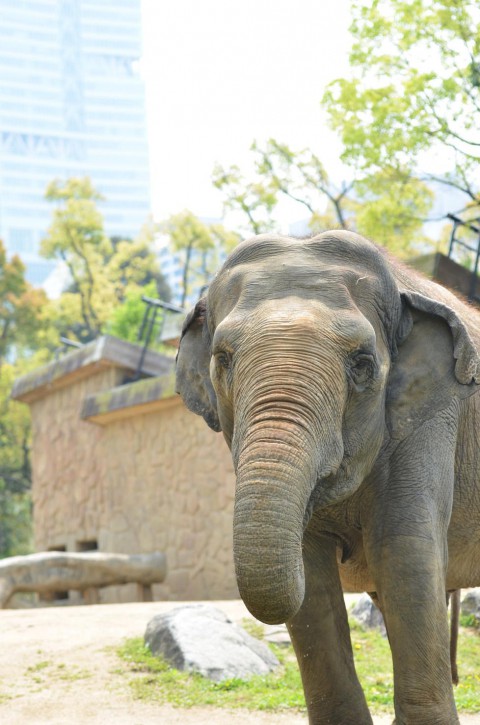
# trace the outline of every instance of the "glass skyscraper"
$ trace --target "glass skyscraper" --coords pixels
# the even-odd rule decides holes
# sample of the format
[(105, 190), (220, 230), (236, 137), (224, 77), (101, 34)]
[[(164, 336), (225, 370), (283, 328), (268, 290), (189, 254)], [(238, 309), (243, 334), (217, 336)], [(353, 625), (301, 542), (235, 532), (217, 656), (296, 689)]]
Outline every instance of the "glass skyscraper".
[(47, 184), (55, 178), (63, 180), (72, 176), (89, 176), (107, 201), (99, 205), (104, 215), (106, 234), (131, 237), (136, 235), (150, 212), (148, 158), (144, 90), (138, 71), (138, 62), (141, 52), (140, 0), (0, 0), (0, 235), (10, 254), (18, 253), (27, 266), (27, 277), (35, 284), (42, 283), (52, 268), (52, 263), (38, 256), (39, 244), (50, 223), (53, 206), (43, 199)]

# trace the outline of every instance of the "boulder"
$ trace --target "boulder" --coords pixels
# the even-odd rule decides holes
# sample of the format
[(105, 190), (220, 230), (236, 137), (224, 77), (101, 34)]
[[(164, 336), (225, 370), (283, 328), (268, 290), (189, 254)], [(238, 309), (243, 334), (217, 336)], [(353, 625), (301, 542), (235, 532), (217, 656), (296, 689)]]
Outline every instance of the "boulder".
[(378, 629), (382, 635), (386, 636), (386, 630), (382, 614), (378, 608), (373, 602), (369, 595), (365, 593), (360, 596), (360, 597), (350, 613), (350, 616), (358, 622), (362, 627), (369, 629)]
[(217, 682), (234, 678), (247, 679), (255, 674), (266, 675), (279, 665), (278, 661), (266, 644), (250, 636), (244, 629), (230, 621), (222, 611), (210, 605), (184, 605), (176, 608), (165, 614), (155, 616), (148, 624), (144, 639), (153, 654), (162, 655), (170, 665), (180, 670), (199, 673)]
[(471, 590), (466, 593), (461, 602), (461, 615), (473, 615), (480, 625), (480, 588), (476, 588)]
[(281, 646), (289, 646), (291, 642), (290, 636), (287, 628), (285, 624), (281, 624), (277, 625), (264, 625), (265, 639), (268, 642)]

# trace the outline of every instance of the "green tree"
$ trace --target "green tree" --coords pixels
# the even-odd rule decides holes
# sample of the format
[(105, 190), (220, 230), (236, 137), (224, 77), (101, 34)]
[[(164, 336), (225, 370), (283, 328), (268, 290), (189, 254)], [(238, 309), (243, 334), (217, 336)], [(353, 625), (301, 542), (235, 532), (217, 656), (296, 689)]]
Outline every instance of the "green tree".
[[(247, 228), (254, 233), (269, 231), (275, 227), (274, 215), (281, 197), (297, 204), (299, 215), (306, 213), (310, 230), (315, 233), (331, 227), (350, 228), (373, 238), (399, 253), (406, 253), (416, 241), (423, 240), (422, 223), (431, 204), (432, 194), (425, 183), (389, 168), (381, 170), (367, 178), (352, 169), (350, 181), (336, 185), (330, 178), (320, 158), (310, 150), (295, 151), (285, 144), (271, 139), (263, 147), (254, 142), (252, 146), (254, 165), (254, 182), (248, 180), (234, 167), (235, 174), (218, 166), (214, 170), (213, 184), (225, 194), (225, 209), (243, 213)], [(242, 187), (248, 190), (242, 195)]]
[(383, 173), (392, 178), (407, 179), (416, 195), (424, 183), (444, 185), (462, 192), (471, 214), (478, 214), (480, 182), (478, 172), (480, 153), (480, 132), (478, 122), (480, 110), (480, 16), (478, 3), (472, 0), (357, 0), (353, 5), (351, 68), (347, 79), (337, 79), (327, 89), (322, 101), (333, 128), (339, 132), (344, 148), (342, 159), (360, 173), (365, 188), (377, 185)]
[(143, 296), (151, 297), (155, 298), (158, 294), (156, 284), (152, 281), (144, 287), (140, 289), (132, 289), (127, 291), (124, 303), (115, 308), (110, 318), (107, 328), (108, 333), (115, 336), (133, 343), (138, 342), (138, 335), (140, 330), (146, 307), (142, 299)]
[(61, 304), (63, 316), (77, 317), (72, 332), (81, 340), (92, 339), (100, 334), (106, 315), (105, 310), (112, 297), (111, 285), (106, 275), (102, 259), (111, 249), (111, 243), (104, 231), (102, 216), (97, 207), (97, 202), (102, 199), (88, 178), (72, 178), (63, 183), (57, 180), (50, 183), (45, 194), (46, 199), (57, 204), (47, 235), (42, 241), (41, 252), (46, 258), (62, 260), (67, 268), (72, 280), (72, 287), (68, 293), (71, 297), (63, 299)]
[(364, 235), (389, 248), (399, 256), (410, 256), (417, 246), (433, 243), (424, 235), (423, 224), (428, 216), (434, 195), (426, 183), (401, 170), (388, 167), (368, 177), (361, 178), (354, 184), (357, 197), (355, 208), (355, 219), (354, 228)]
[(159, 225), (154, 223), (152, 219), (148, 219), (135, 239), (123, 239), (119, 237), (110, 237), (112, 247), (110, 253), (106, 255), (104, 261), (106, 265), (107, 275), (115, 283), (115, 294), (118, 301), (123, 302), (129, 290), (138, 290), (154, 283), (155, 289), (150, 288), (150, 295), (168, 302), (171, 298), (171, 291), (159, 267), (157, 257), (154, 251), (155, 236), (159, 230)]
[(30, 494), (31, 482), (30, 451), (30, 419), (28, 407), (11, 400), (10, 393), (14, 380), (20, 373), (21, 367), (4, 362), (0, 377), (0, 558), (30, 552), (32, 544), (31, 519), (31, 498)]
[(273, 212), (278, 202), (277, 196), (274, 187), (265, 178), (248, 181), (238, 166), (234, 165), (226, 168), (217, 163), (214, 169), (212, 179), (214, 186), (222, 192), (224, 199), (224, 212), (239, 212), (246, 217), (246, 225), (240, 225), (250, 233), (259, 234), (274, 230), (275, 222)]
[(88, 178), (79, 179), (73, 178), (64, 182), (54, 181), (47, 187), (46, 198), (57, 205), (53, 213), (52, 223), (42, 244), (41, 251), (44, 256), (64, 261), (70, 276), (69, 284), (55, 305), (55, 324), (59, 333), (65, 334), (85, 343), (103, 333), (117, 305), (123, 303), (129, 290), (137, 290), (153, 281), (156, 285), (157, 293), (168, 299), (170, 292), (161, 272), (153, 248), (153, 237), (155, 230), (152, 224), (145, 225), (135, 240), (108, 237), (104, 231), (103, 218), (97, 206), (102, 198)]
[(36, 358), (38, 352), (48, 346), (51, 329), (49, 303), (43, 290), (34, 289), (25, 279), (25, 269), (18, 257), (8, 259), (3, 245), (0, 241), (0, 557), (29, 552), (31, 545), (31, 502), (30, 498), (31, 476), (29, 454), (30, 442), (30, 420), (28, 408), (11, 400), (10, 395), (13, 382)]
[(183, 268), (180, 306), (184, 307), (187, 299), (192, 292), (194, 287), (201, 287), (209, 282), (217, 268), (222, 254), (228, 253), (238, 242), (240, 238), (236, 233), (229, 231), (221, 224), (206, 224), (187, 209), (172, 216), (160, 225), (160, 230), (169, 237), (171, 251), (183, 257)]
[[(273, 139), (269, 139), (263, 148), (254, 142), (251, 148), (255, 155), (255, 166), (257, 174), (266, 180), (277, 201), (279, 194), (303, 207), (310, 216), (310, 224), (312, 231), (317, 227), (324, 227), (325, 223), (331, 226), (348, 227), (352, 213), (352, 202), (349, 197), (354, 185), (353, 181), (348, 183), (343, 182), (339, 187), (332, 182), (320, 158), (309, 149), (294, 151), (288, 146)], [(326, 207), (326, 212), (320, 211)]]
[(46, 325), (45, 310), (47, 299), (44, 291), (33, 288), (25, 279), (25, 267), (17, 255), (8, 261), (4, 246), (0, 239), (0, 366), (7, 357), (14, 357), (24, 350), (34, 349)]
[(326, 170), (318, 156), (308, 149), (295, 151), (286, 144), (269, 138), (264, 147), (255, 142), (251, 146), (254, 169), (253, 176), (247, 178), (236, 165), (226, 168), (216, 164), (213, 173), (213, 184), (224, 195), (224, 212), (233, 211), (242, 213), (244, 220), (243, 229), (248, 233), (260, 234), (274, 230), (276, 226), (275, 213), (282, 197), (298, 205), (300, 213), (307, 214), (312, 231), (327, 227), (338, 226), (346, 228), (351, 220), (352, 202), (348, 195), (352, 190), (353, 182), (336, 187), (330, 180)]

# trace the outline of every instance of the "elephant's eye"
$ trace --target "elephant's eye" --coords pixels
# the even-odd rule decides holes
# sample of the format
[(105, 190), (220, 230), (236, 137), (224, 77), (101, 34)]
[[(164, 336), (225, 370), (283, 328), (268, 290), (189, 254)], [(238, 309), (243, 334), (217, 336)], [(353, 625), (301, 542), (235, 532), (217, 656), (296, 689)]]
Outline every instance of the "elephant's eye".
[(231, 354), (225, 351), (219, 351), (214, 354), (215, 360), (217, 364), (221, 367), (225, 369), (229, 369), (231, 365), (231, 361), (232, 359)]
[(358, 353), (350, 360), (349, 375), (355, 387), (358, 391), (362, 391), (371, 382), (375, 375), (376, 365), (375, 358), (372, 354), (364, 353)]

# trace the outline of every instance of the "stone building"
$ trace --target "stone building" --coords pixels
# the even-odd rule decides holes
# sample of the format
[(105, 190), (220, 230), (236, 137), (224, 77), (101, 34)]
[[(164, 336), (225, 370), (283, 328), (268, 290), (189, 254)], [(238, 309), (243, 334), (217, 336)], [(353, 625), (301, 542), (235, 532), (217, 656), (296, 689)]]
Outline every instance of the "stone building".
[[(167, 575), (164, 583), (153, 586), (153, 599), (223, 599), (237, 597), (232, 554), (232, 531), (234, 475), (230, 454), (221, 434), (213, 433), (201, 419), (188, 411), (174, 391), (173, 360), (153, 352), (147, 352), (142, 367), (143, 379), (134, 380), (142, 348), (107, 335), (17, 380), (12, 395), (30, 406), (32, 418), (32, 447), (35, 550), (99, 551), (134, 554), (161, 551), (167, 555)], [(100, 601), (132, 601), (138, 596), (134, 584), (100, 589)], [(70, 599), (76, 601), (80, 596), (70, 591)]]

